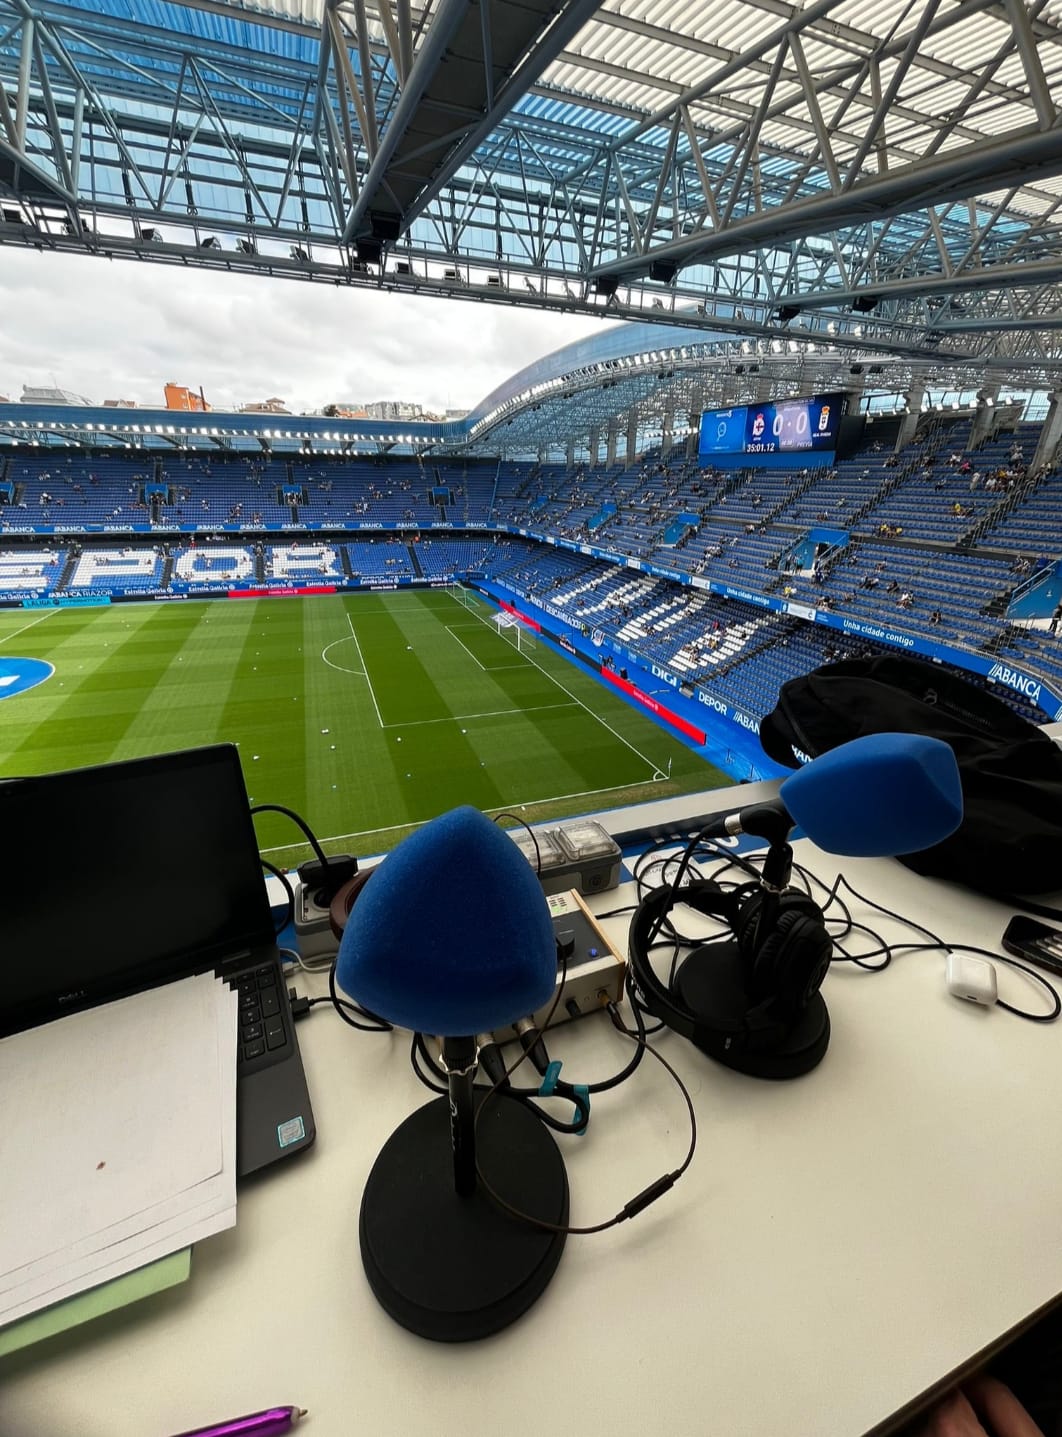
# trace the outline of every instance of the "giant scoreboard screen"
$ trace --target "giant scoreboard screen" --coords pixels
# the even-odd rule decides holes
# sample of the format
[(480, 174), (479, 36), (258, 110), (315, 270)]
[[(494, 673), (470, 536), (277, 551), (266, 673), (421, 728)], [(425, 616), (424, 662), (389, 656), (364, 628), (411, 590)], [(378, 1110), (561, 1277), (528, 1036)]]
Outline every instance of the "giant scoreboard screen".
[(845, 395), (832, 394), (778, 402), (735, 406), (725, 409), (705, 411), (701, 420), (699, 456), (702, 463), (710, 463), (714, 456), (832, 451), (836, 449), (839, 422), (844, 408)]

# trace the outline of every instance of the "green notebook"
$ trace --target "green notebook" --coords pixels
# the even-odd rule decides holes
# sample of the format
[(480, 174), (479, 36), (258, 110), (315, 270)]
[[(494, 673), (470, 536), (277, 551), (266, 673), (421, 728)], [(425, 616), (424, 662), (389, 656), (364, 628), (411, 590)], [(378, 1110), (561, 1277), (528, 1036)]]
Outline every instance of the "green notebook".
[(0, 1330), (0, 1358), (101, 1315), (186, 1281), (190, 1274), (191, 1252), (190, 1246), (19, 1320)]

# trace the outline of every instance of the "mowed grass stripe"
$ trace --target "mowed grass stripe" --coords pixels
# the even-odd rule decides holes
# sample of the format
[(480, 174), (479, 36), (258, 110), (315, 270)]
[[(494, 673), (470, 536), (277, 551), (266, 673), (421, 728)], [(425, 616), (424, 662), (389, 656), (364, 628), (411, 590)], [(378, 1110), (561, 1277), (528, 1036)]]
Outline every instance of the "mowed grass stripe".
[(54, 622), (16, 638), (19, 655), (42, 658), (53, 664), (56, 671), (48, 681), (0, 710), (1, 764), (4, 772), (36, 773), (109, 761), (122, 755), (122, 740), (137, 720), (156, 677), (153, 667), (145, 672), (136, 655), (139, 636), (155, 615), (152, 609), (128, 606), (128, 611), (114, 607), (59, 611)]
[[(342, 599), (323, 598), (299, 601), (305, 618), (303, 649), (303, 696), (298, 707), (302, 709), (305, 743), (304, 779), (308, 793), (299, 812), (328, 815), (323, 821), (348, 830), (366, 819), (372, 828), (387, 822), (400, 800), (366, 679), (358, 672), (361, 665)], [(286, 843), (298, 838), (289, 824), (284, 829)], [(321, 661), (325, 650), (336, 667)], [(261, 832), (266, 834), (268, 819), (263, 818)], [(340, 831), (321, 827), (320, 832)]]
[[(672, 746), (679, 747), (674, 739), (652, 726), (646, 731), (644, 720), (616, 695), (609, 692), (576, 665), (562, 657), (544, 643), (522, 650), (520, 661), (549, 688), (542, 692), (552, 693), (555, 699), (565, 698), (580, 709), (590, 727), (582, 743), (591, 750), (600, 750), (600, 736), (592, 734), (594, 728), (605, 728), (614, 741), (627, 748), (632, 759), (648, 767), (647, 779), (665, 766), (665, 750)], [(496, 632), (490, 622), (481, 615), (480, 628), (494, 642), (508, 646), (509, 641)], [(640, 738), (648, 732), (654, 736), (652, 745), (636, 744), (627, 734), (633, 730)], [(505, 668), (503, 682), (520, 671)]]
[(394, 786), (394, 812), (403, 816), (390, 822), (420, 823), (463, 802), (488, 809), (504, 802), (502, 793), (467, 732), (463, 733), (455, 715), (467, 702), (475, 707), (484, 691), (473, 677), (474, 667), (465, 655), (459, 666), (465, 683), (460, 690), (454, 687), (458, 663), (441, 642), (438, 617), (431, 604), (403, 605), (392, 612), (367, 610), (363, 617), (355, 600), (346, 605), (385, 726), (377, 725), (382, 758), (389, 768)]
[[(229, 672), (217, 723), (217, 734), (239, 742), (241, 759), (251, 803), (282, 803), (304, 814), (307, 806), (306, 761), (306, 729), (300, 648), (304, 648), (304, 616), (298, 601), (243, 600), (236, 604), (246, 625), (238, 650), (229, 653)], [(277, 823), (263, 824), (259, 840), (265, 842)], [(287, 824), (281, 831), (292, 834)]]
[[(29, 693), (0, 703), (0, 773), (33, 772), (222, 740), (238, 742), (252, 799), (291, 805), (322, 835), (336, 835), (330, 850), (377, 851), (398, 841), (406, 830), (464, 801), (485, 810), (524, 809), (528, 821), (554, 820), (601, 806), (697, 790), (729, 781), (688, 748), (545, 643), (523, 656), (499, 636), (482, 601), (473, 610), (438, 592), (404, 593), (58, 610), (17, 637), (6, 652), (58, 661), (63, 673)], [(260, 843), (291, 863), (308, 855), (300, 833), (280, 816), (264, 815), (256, 821)], [(350, 629), (354, 624), (386, 722), (397, 716), (397, 726), (381, 729)], [(0, 617), (0, 639), (26, 622), (23, 611)], [(665, 770), (673, 762), (671, 783), (652, 783), (651, 764)]]
[[(48, 610), (35, 614), (25, 610), (2, 610), (0, 614), (0, 647), (6, 643), (12, 643), (25, 632), (53, 616), (59, 610)], [(17, 651), (12, 647), (12, 653)]]
[[(608, 786), (651, 781), (658, 764), (622, 744), (605, 729), (598, 714), (538, 661), (538, 649), (522, 655), (495, 631), (481, 624), (463, 630), (479, 660), (490, 664), (489, 676), (500, 716), (470, 719), (480, 740), (480, 750), (505, 793), (519, 796), (522, 801), (538, 800), (552, 793), (582, 792)], [(559, 659), (565, 680), (573, 677), (571, 668)], [(546, 661), (553, 657), (549, 651), (542, 650)]]
[(425, 607), (404, 607), (401, 611), (373, 610), (361, 613), (356, 599), (347, 602), (347, 613), (357, 637), (357, 646), (366, 668), (367, 682), (371, 682), (383, 726), (414, 720), (452, 716), (453, 710), (436, 684), (439, 642), (437, 618)]
[[(232, 679), (230, 655), (236, 636), (228, 623), (222, 643), (216, 643), (210, 621), (210, 611), (205, 604), (156, 606), (124, 658), (130, 665), (143, 693), (139, 711), (116, 745), (114, 758), (128, 758), (217, 742), (226, 698)], [(116, 676), (116, 667), (102, 674), (104, 682)], [(246, 615), (240, 632), (246, 631)]]

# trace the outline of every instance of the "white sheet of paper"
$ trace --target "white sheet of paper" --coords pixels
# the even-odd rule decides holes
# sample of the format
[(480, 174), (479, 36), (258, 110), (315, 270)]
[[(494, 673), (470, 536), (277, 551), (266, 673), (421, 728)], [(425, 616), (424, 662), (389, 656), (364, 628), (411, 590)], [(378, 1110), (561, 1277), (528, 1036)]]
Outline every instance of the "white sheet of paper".
[[(7, 1322), (228, 1226), (235, 1220), (236, 994), (206, 973), (8, 1038), (0, 1044), (0, 1087), (3, 1109), (0, 1161), (7, 1176), (17, 1175), (8, 1214), (19, 1214), (14, 1222), (5, 1222), (0, 1247), (0, 1322)], [(96, 1180), (101, 1173), (115, 1180), (106, 1186)], [(12, 1255), (22, 1263), (3, 1272)]]
[[(159, 1227), (159, 1235), (172, 1229), (174, 1220), (181, 1221), (192, 1208), (204, 1215), (231, 1203), (234, 1195), (234, 1137), (230, 1146), (226, 1129), (235, 1123), (235, 1072), (234, 1035), (236, 1020), (236, 995), (228, 986), (215, 980), (212, 990), (206, 990), (208, 1003), (212, 1003), (219, 1100), (217, 1120), (230, 1116), (219, 1131), (222, 1145), (222, 1163), (217, 1174), (142, 1210), (37, 1258), (0, 1278), (0, 1312), (20, 1295), (14, 1291), (60, 1268), (130, 1239), (154, 1227)], [(226, 1163), (226, 1149), (232, 1146), (232, 1163)]]
[(122, 1259), (112, 1260), (82, 1277), (63, 1282), (46, 1293), (20, 1303), (0, 1313), (0, 1326), (6, 1325), (65, 1299), (127, 1273), (181, 1248), (192, 1245), (234, 1225), (236, 1220), (236, 1207), (232, 1206), (214, 1217), (190, 1224)]

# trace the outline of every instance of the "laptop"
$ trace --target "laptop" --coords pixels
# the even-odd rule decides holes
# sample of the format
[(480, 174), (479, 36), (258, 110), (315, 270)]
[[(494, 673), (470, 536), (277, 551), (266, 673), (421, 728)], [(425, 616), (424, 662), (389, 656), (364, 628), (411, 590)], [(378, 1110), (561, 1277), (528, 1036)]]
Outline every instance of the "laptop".
[(308, 1148), (316, 1134), (237, 748), (222, 744), (0, 783), (0, 1038), (143, 989), (211, 970), (238, 990), (237, 1175), (243, 1177)]

